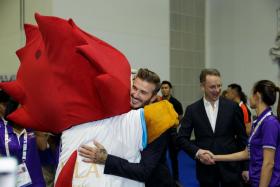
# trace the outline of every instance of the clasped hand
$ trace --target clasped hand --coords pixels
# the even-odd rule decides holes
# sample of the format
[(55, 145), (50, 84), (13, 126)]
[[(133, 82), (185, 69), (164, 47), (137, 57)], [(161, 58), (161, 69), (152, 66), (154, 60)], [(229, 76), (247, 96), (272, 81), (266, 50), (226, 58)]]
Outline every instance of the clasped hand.
[(214, 159), (215, 155), (211, 152), (209, 150), (199, 149), (197, 153), (197, 159), (202, 163), (207, 165), (211, 165), (215, 164), (215, 160)]

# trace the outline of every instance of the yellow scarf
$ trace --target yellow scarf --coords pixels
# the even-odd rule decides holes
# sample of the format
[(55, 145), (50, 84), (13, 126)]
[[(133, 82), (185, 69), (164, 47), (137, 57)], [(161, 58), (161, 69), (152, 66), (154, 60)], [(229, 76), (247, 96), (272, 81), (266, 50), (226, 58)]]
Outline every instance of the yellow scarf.
[(178, 117), (178, 115), (174, 109), (172, 104), (166, 100), (165, 100), (158, 102), (148, 105), (144, 107), (144, 112), (146, 123), (148, 135), (148, 143), (150, 143), (160, 136), (163, 133), (170, 128), (174, 126), (178, 126), (179, 122)]

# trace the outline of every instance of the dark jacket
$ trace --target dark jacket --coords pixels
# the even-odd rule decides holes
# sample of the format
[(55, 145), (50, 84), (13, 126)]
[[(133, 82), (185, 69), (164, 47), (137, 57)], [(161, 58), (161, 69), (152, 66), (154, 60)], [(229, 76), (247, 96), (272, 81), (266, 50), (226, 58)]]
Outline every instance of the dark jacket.
[(166, 148), (168, 139), (169, 131), (167, 131), (158, 138), (151, 143), (147, 145), (147, 146), (141, 153), (141, 158), (140, 163), (130, 163), (126, 160), (109, 154), (105, 164), (104, 174), (109, 174), (127, 178), (134, 180), (140, 181), (141, 182), (145, 182), (145, 187), (170, 187), (174, 186), (174, 182), (169, 172), (168, 168), (166, 164)]
[[(196, 102), (187, 107), (185, 114), (181, 122), (181, 126), (177, 140), (178, 146), (184, 150), (189, 155), (194, 158), (199, 148), (209, 150), (215, 154), (227, 154), (236, 152), (245, 149), (247, 143), (247, 139), (242, 117), (242, 112), (237, 104), (225, 99), (221, 98), (219, 100), (219, 108), (216, 122), (215, 133), (212, 129), (204, 106), (203, 99)], [(205, 165), (198, 161), (196, 163), (197, 179), (201, 182), (213, 182), (220, 179), (226, 182), (236, 182), (240, 180), (240, 162), (221, 162), (211, 166)], [(195, 137), (195, 141), (190, 141), (192, 130), (194, 130)]]

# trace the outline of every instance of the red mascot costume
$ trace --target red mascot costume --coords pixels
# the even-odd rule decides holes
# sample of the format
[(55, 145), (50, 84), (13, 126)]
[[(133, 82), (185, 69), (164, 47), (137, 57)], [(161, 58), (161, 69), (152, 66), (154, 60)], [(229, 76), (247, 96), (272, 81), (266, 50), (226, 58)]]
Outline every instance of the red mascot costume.
[[(0, 84), (0, 87), (20, 103), (21, 107), (7, 117), (8, 119), (24, 127), (46, 132), (62, 133), (61, 141), (62, 145), (56, 177), (56, 186), (68, 187), (75, 186), (144, 186), (143, 183), (115, 176), (108, 176), (103, 174), (104, 165), (82, 163), (76, 151), (81, 144), (86, 144), (94, 139), (102, 143), (108, 152), (134, 162), (140, 162), (140, 151), (145, 147), (147, 143), (152, 141), (167, 129), (178, 122), (177, 115), (171, 105), (166, 101), (151, 105), (144, 109), (130, 111), (130, 66), (124, 55), (119, 51), (103, 41), (89, 34), (77, 27), (71, 19), (67, 21), (60, 18), (35, 14), (38, 26), (25, 24), (26, 45), (16, 52), (21, 63), (17, 75), (16, 81)], [(162, 118), (164, 110), (167, 118)]]

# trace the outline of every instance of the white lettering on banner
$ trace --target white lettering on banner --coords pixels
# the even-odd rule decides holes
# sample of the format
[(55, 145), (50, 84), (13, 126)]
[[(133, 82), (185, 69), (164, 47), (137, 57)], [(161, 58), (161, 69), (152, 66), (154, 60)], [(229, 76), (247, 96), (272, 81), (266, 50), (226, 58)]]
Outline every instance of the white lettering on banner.
[(16, 75), (0, 75), (0, 82), (8, 82), (16, 80)]

